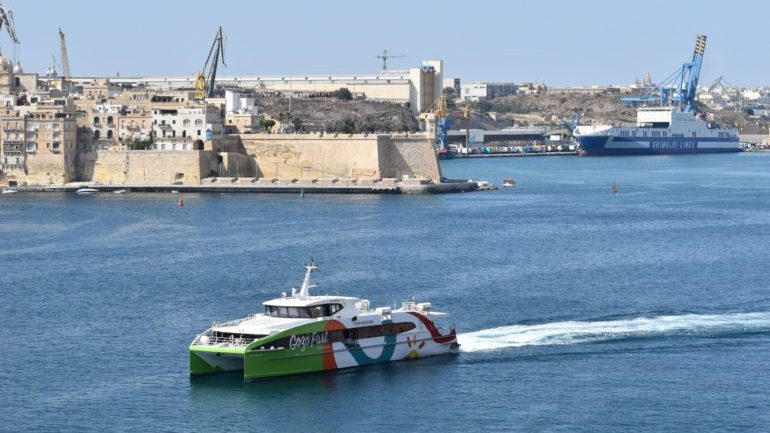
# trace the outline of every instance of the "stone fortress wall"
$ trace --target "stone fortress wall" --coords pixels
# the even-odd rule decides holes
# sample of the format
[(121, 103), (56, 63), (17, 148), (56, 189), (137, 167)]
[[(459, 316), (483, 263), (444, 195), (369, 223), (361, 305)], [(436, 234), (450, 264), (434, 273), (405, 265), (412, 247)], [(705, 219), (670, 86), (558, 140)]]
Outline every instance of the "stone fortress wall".
[(253, 159), (258, 177), (305, 180), (339, 178), (373, 179), (410, 177), (440, 181), (441, 174), (432, 143), (426, 134), (308, 134), (286, 135), (262, 134), (242, 134), (241, 139), (247, 155)]
[(114, 185), (119, 184), (145, 185), (200, 184), (204, 179), (214, 177), (267, 178), (285, 180), (341, 179), (346, 178), (369, 180), (388, 178), (400, 179), (406, 177), (440, 182), (441, 172), (431, 140), (424, 134), (367, 134), (348, 135), (344, 134), (243, 134), (239, 136), (230, 136), (206, 142), (203, 150), (172, 151), (152, 150), (99, 150), (77, 154), (77, 173), (59, 178), (41, 179), (38, 184), (62, 184), (74, 180)]

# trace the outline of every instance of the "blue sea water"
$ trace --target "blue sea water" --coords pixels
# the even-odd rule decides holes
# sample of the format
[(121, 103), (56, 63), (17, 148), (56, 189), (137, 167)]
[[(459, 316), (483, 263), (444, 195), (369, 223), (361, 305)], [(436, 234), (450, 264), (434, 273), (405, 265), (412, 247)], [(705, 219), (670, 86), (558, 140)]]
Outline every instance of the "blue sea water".
[[(490, 192), (429, 196), (287, 195), (185, 195), (185, 208), (168, 194), (100, 194), (96, 196), (16, 194), (0, 196), (0, 430), (11, 431), (536, 431), (563, 432), (667, 431), (770, 431), (770, 274), (767, 267), (770, 242), (770, 153), (665, 157), (591, 158), (559, 157), (444, 161), (442, 169), (448, 178), (517, 179), (517, 187)], [(189, 380), (187, 345), (214, 321), (241, 317), (261, 310), (261, 302), (300, 284), (307, 256), (318, 259), (320, 292), (368, 296), (374, 305), (390, 305), (414, 297), (452, 315), (461, 335), (462, 351), (456, 355), (244, 384), (237, 373)], [(620, 192), (611, 194), (613, 180)]]

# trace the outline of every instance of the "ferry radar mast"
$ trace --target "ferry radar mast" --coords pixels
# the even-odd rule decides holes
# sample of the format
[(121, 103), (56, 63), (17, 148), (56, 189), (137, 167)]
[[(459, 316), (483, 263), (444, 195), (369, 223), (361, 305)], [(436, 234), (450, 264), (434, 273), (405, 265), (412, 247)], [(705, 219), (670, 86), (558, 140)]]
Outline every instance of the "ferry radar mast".
[(311, 257), (305, 265), (306, 272), (300, 291), (299, 296), (302, 298), (309, 296), (309, 289), (313, 288), (318, 286), (310, 283), (310, 277), (313, 271), (317, 269), (317, 265)]

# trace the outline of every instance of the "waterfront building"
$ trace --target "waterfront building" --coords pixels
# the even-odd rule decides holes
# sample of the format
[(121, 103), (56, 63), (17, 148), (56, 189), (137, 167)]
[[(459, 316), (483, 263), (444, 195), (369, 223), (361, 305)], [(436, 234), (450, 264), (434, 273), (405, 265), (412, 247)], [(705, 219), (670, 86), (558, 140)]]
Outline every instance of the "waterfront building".
[(25, 140), (26, 122), (25, 116), (21, 115), (18, 110), (7, 108), (3, 112), (0, 118), (0, 146), (2, 149), (0, 160), (0, 172), (6, 173), (10, 171), (20, 170), (24, 170), (26, 154)]
[(498, 97), (507, 96), (516, 94), (518, 90), (518, 86), (513, 83), (487, 82), (472, 82), (474, 83), (464, 84), (460, 85), (461, 91), (460, 96), (461, 100), (475, 102), (492, 99)]
[(118, 139), (123, 147), (129, 147), (134, 144), (151, 140), (152, 124), (153, 117), (150, 110), (140, 107), (124, 107), (123, 111), (118, 117)]
[(250, 94), (236, 92), (228, 90), (225, 95), (225, 124), (224, 126), (226, 134), (236, 134), (251, 133), (259, 131), (259, 111), (256, 105), (254, 96)]
[(1, 149), (0, 170), (7, 184), (12, 185), (23, 183), (32, 184), (62, 184), (73, 180), (76, 176), (75, 156), (76, 152), (77, 127), (73, 109), (60, 101), (46, 101), (20, 110), (6, 109), (0, 116), (0, 145)]
[(159, 106), (154, 106), (152, 110), (152, 128), (154, 140), (154, 148), (158, 150), (202, 150), (203, 143), (224, 135), (224, 127), (222, 121), (220, 109), (213, 105), (201, 103), (175, 107)]

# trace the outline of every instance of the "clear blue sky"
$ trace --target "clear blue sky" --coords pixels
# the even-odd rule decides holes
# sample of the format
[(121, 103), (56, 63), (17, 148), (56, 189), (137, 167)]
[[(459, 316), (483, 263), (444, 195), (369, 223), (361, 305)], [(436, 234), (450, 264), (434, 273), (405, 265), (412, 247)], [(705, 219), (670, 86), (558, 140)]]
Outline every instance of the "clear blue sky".
[[(395, 69), (417, 66), (422, 59), (441, 58), (445, 61), (445, 76), (464, 80), (542, 81), (550, 85), (626, 84), (648, 72), (659, 81), (691, 56), (697, 32), (709, 35), (701, 82), (706, 83), (721, 75), (734, 85), (770, 85), (770, 59), (768, 55), (770, 3), (759, 1), (678, 1), (674, 0), (602, 1), (475, 1), (391, 0), (378, 2), (326, 0), (269, 2), (248, 1), (156, 0), (90, 1), (6, 0), (2, 3), (13, 11), (21, 44), (18, 54), (26, 71), (44, 72), (59, 49), (57, 28), (61, 26), (66, 34), (71, 68), (74, 75), (181, 75), (191, 75), (201, 68), (218, 25), (222, 25), (227, 35), (225, 76), (251, 73), (293, 75), (316, 74), (375, 73), (381, 65), (375, 57), (383, 48), (408, 57), (390, 61)], [(5, 32), (0, 38), (3, 54), (12, 57), (11, 45)]]

